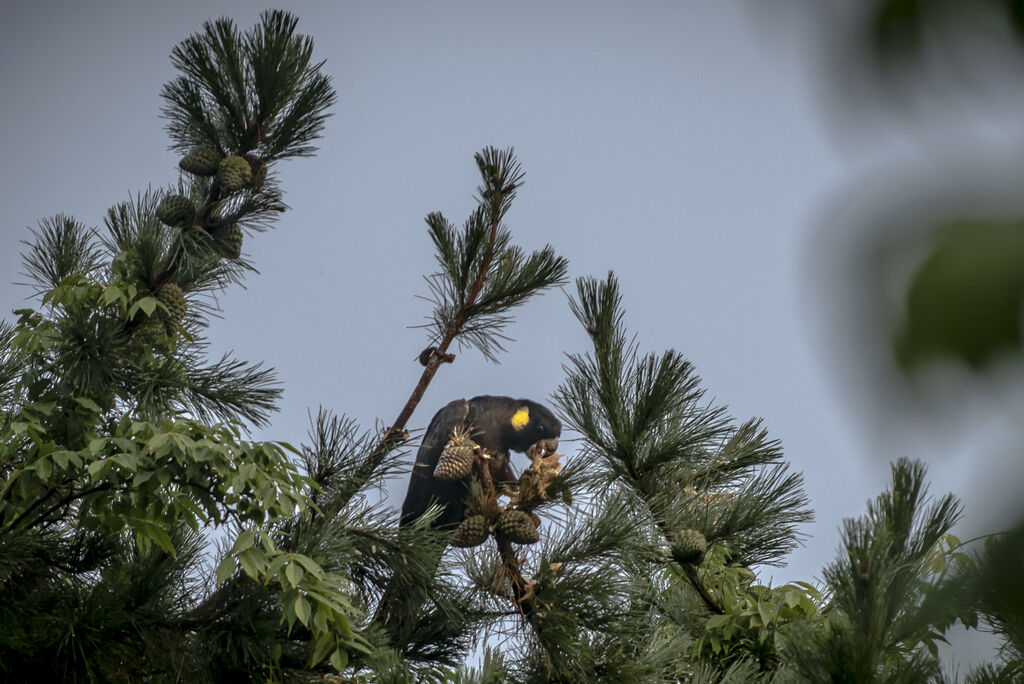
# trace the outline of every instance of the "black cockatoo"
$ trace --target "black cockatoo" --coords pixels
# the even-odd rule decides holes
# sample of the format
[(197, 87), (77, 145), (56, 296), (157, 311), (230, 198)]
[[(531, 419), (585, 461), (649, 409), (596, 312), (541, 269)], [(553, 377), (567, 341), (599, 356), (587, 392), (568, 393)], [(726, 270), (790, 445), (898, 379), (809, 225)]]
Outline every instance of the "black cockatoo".
[(468, 478), (454, 481), (443, 481), (433, 477), (434, 469), (455, 428), (468, 430), (471, 438), (491, 456), (490, 469), (495, 485), (517, 480), (510, 466), (510, 451), (526, 452), (535, 443), (543, 441), (543, 447), (550, 452), (556, 451), (562, 425), (549, 409), (531, 400), (497, 396), (479, 396), (468, 400), (462, 399), (452, 401), (435, 414), (421, 443), (411, 475), (409, 487), (402, 509), (401, 524), (407, 526), (424, 513), (434, 502), (444, 506), (444, 510), (433, 524), (442, 527), (454, 527), (464, 519), (465, 501), (468, 494)]
[[(400, 526), (408, 527), (435, 503), (444, 507), (432, 526), (452, 530), (464, 519), (470, 476), (451, 481), (436, 478), (433, 472), (455, 429), (463, 431), (490, 456), (489, 462), (492, 479), (496, 485), (517, 480), (510, 466), (510, 451), (525, 452), (538, 441), (546, 451), (555, 452), (562, 425), (549, 409), (533, 401), (499, 396), (480, 396), (452, 401), (434, 415), (419, 448), (402, 510)], [(396, 645), (409, 643), (424, 619), (428, 624), (427, 633), (435, 634), (428, 625), (434, 618), (445, 624), (444, 614), (420, 614), (420, 607), (430, 593), (429, 585), (421, 585), (407, 576), (401, 584), (393, 578), (383, 593), (376, 618), (390, 634)], [(441, 559), (440, 552), (432, 561), (425, 561), (424, 580), (432, 577)]]

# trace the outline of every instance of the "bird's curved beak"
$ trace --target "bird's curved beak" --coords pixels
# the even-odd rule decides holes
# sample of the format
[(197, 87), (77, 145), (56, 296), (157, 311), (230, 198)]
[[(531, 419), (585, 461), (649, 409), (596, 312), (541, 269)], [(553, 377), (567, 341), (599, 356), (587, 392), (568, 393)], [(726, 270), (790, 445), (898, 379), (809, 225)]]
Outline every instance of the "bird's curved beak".
[(556, 453), (559, 442), (559, 437), (553, 437), (542, 440), (538, 440), (537, 445), (547, 454)]

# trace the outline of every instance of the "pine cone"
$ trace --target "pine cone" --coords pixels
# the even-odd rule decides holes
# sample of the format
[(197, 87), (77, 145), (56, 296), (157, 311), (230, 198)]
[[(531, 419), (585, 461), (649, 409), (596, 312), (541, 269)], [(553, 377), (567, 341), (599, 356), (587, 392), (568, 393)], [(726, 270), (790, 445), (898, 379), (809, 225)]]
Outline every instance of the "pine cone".
[(233, 155), (225, 158), (219, 162), (217, 172), (218, 180), (221, 186), (229, 192), (234, 192), (241, 189), (250, 183), (252, 179), (252, 169), (248, 161), (243, 157), (237, 155)]
[(211, 236), (214, 238), (217, 251), (223, 256), (229, 259), (239, 259), (241, 255), (241, 251), (244, 237), (242, 230), (237, 224), (231, 224), (219, 227), (210, 231)]
[(260, 159), (252, 157), (247, 157), (252, 170), (252, 176), (251, 187), (258, 190), (262, 187), (266, 180), (268, 170), (266, 162)]
[(677, 536), (676, 542), (672, 547), (672, 554), (674, 559), (681, 564), (700, 564), (704, 558), (707, 550), (707, 541), (702, 533), (693, 529), (684, 529)]
[(495, 524), (495, 534), (502, 536), (515, 543), (522, 544), (535, 544), (539, 539), (537, 528), (530, 515), (524, 511), (513, 509), (502, 513)]
[(176, 283), (166, 283), (161, 288), (156, 295), (157, 300), (164, 304), (168, 308), (163, 317), (169, 333), (173, 332), (183, 319), (187, 310), (187, 303), (182, 290)]
[(183, 170), (198, 176), (211, 176), (217, 173), (219, 165), (223, 157), (222, 153), (216, 148), (209, 146), (199, 146), (179, 162), (179, 167)]
[(157, 218), (166, 225), (174, 227), (185, 225), (191, 223), (195, 216), (196, 211), (194, 203), (190, 199), (180, 195), (169, 195), (162, 200), (156, 211)]
[(466, 518), (457, 529), (450, 542), (452, 546), (463, 548), (474, 547), (479, 545), (485, 542), (489, 534), (489, 525), (486, 517), (482, 515), (477, 515)]
[(453, 441), (446, 446), (439, 459), (434, 471), (434, 477), (440, 480), (447, 481), (457, 480), (467, 476), (471, 471), (476, 452), (472, 446), (460, 445)]

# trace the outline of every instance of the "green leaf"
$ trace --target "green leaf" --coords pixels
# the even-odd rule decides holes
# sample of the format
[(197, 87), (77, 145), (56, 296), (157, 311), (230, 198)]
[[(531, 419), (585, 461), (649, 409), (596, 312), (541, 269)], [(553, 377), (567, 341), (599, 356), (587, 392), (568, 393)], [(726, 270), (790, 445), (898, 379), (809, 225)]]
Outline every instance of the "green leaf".
[(41, 480), (47, 480), (53, 472), (53, 461), (48, 458), (43, 458), (36, 461), (32, 466), (35, 471)]
[(101, 414), (102, 410), (98, 404), (97, 404), (91, 399), (87, 397), (76, 397), (75, 399), (76, 403), (89, 410), (97, 414)]
[(51, 416), (56, 406), (56, 402), (52, 401), (48, 402), (40, 402), (29, 405), (25, 407), (25, 411), (26, 415), (32, 415)]
[(102, 301), (104, 305), (109, 305), (121, 298), (123, 294), (122, 290), (117, 285), (112, 283), (105, 288), (102, 295)]
[(938, 229), (930, 238), (934, 243), (931, 253), (914, 274), (907, 290), (904, 317), (894, 336), (895, 355), (907, 370), (914, 370), (922, 362), (935, 357), (950, 357), (961, 360), (974, 370), (982, 370), (1003, 351), (1020, 352), (1022, 346), (1021, 311), (1024, 300), (1024, 221), (1000, 222), (965, 221)]
[(51, 457), (56, 465), (65, 470), (72, 461), (77, 461), (77, 465), (81, 466), (81, 461), (76, 452), (65, 450), (60, 450), (52, 453)]
[(714, 614), (707, 620), (706, 627), (708, 629), (715, 629), (720, 627), (731, 620), (731, 616), (723, 614)]
[(295, 612), (296, 616), (304, 625), (308, 626), (311, 613), (311, 606), (307, 599), (301, 595), (298, 595), (295, 601)]
[(310, 666), (315, 666), (326, 658), (331, 649), (336, 647), (336, 642), (334, 636), (329, 633), (323, 633), (316, 640), (310, 661)]
[(151, 521), (144, 521), (142, 527), (146, 535), (158, 544), (163, 551), (172, 554), (174, 553), (174, 547), (171, 538), (166, 530), (161, 526)]
[[(267, 575), (272, 576), (280, 574), (283, 576), (282, 569), (289, 561), (289, 554), (279, 553), (269, 564), (267, 570)], [(282, 587), (287, 588), (286, 580), (282, 579)]]
[(119, 453), (121, 454), (116, 454), (108, 459), (107, 460), (111, 461), (121, 466), (127, 470), (134, 472), (138, 469), (140, 458), (137, 454), (131, 453)]
[(91, 479), (95, 481), (100, 478), (104, 471), (108, 470), (111, 464), (108, 459), (100, 459), (89, 464), (87, 471)]
[(235, 559), (232, 555), (226, 555), (220, 562), (216, 570), (216, 578), (218, 584), (223, 584), (234, 572), (236, 566)]
[(297, 456), (302, 456), (303, 452), (288, 442), (282, 441), (276, 441), (269, 444), (276, 445), (287, 451), (288, 451)]
[(256, 527), (255, 533), (259, 538), (265, 550), (269, 553), (276, 553), (277, 551), (275, 544), (274, 544), (272, 536), (263, 530)]
[(302, 554), (293, 554), (292, 558), (294, 561), (303, 566), (304, 569), (318, 580), (323, 579), (323, 571), (319, 564), (318, 564), (309, 557)]
[(330, 662), (333, 667), (339, 672), (342, 672), (346, 668), (348, 660), (348, 653), (340, 648), (335, 650), (331, 657)]
[(771, 624), (771, 619), (772, 615), (768, 605), (763, 602), (759, 602), (757, 606), (757, 610), (765, 626)]
[(303, 575), (302, 569), (294, 562), (290, 562), (284, 566), (284, 573), (293, 588), (297, 586), (302, 581)]
[(129, 318), (133, 317), (140, 309), (144, 312), (146, 316), (151, 316), (158, 306), (158, 300), (154, 297), (148, 296), (137, 300), (129, 310), (128, 315)]
[(294, 600), (284, 601), (284, 618), (288, 624), (289, 634), (297, 619), (295, 612), (295, 604)]
[(166, 447), (168, 440), (168, 434), (161, 432), (152, 437), (147, 443), (145, 449), (146, 452), (158, 456), (165, 454), (167, 451)]
[(249, 528), (241, 532), (232, 546), (230, 554), (234, 554), (249, 548), (253, 545), (255, 538), (255, 529)]
[(257, 548), (251, 547), (238, 554), (238, 559), (245, 573), (251, 578), (255, 580), (259, 580), (266, 565), (266, 561), (264, 555)]
[(316, 611), (313, 617), (313, 629), (314, 633), (323, 633), (329, 631), (327, 612), (321, 606), (321, 609)]

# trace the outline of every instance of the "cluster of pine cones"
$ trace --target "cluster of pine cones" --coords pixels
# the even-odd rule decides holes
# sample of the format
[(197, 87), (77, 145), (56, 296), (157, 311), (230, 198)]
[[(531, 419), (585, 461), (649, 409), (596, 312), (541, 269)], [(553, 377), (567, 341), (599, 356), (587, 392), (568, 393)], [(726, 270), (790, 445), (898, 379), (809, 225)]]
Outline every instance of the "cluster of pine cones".
[(510, 509), (502, 512), (493, 521), (486, 515), (480, 514), (467, 517), (456, 530), (450, 543), (457, 547), (473, 547), (484, 543), (492, 532), (496, 537), (500, 537), (517, 544), (534, 544), (540, 539), (534, 515), (518, 509)]
[[(458, 547), (474, 547), (484, 543), (492, 533), (497, 537), (519, 544), (533, 544), (539, 540), (538, 529), (539, 519), (534, 515), (526, 511), (512, 508), (505, 510), (496, 510), (480, 507), (481, 511), (464, 519), (453, 535), (451, 545)], [(441, 480), (450, 481), (462, 479), (471, 473), (475, 459), (483, 454), (481, 447), (473, 442), (466, 432), (456, 430), (439, 459), (434, 471), (434, 477)]]
[[(263, 186), (267, 176), (267, 166), (263, 161), (251, 155), (247, 157), (235, 154), (226, 156), (213, 146), (198, 146), (178, 163), (181, 169), (196, 176), (215, 177), (215, 183), (227, 196), (246, 188), (258, 189)], [(240, 259), (243, 239), (242, 229), (235, 223), (211, 226), (196, 223), (198, 215), (197, 207), (190, 198), (176, 194), (167, 196), (157, 208), (157, 216), (165, 225), (208, 232), (214, 239), (214, 244), (220, 254), (226, 258)]]
[[(225, 196), (247, 188), (257, 190), (263, 186), (267, 176), (267, 166), (263, 161), (252, 155), (244, 156), (235, 154), (226, 156), (218, 149), (211, 146), (203, 145), (195, 148), (178, 163), (183, 171), (202, 177), (215, 177), (215, 182)], [(233, 260), (241, 257), (243, 234), (241, 227), (234, 223), (207, 222), (192, 199), (183, 195), (173, 194), (165, 197), (156, 209), (156, 216), (163, 223), (171, 227), (207, 233), (213, 240), (213, 246), (222, 257)], [(153, 319), (162, 324), (167, 333), (171, 335), (179, 328), (187, 311), (187, 302), (182, 288), (173, 282), (163, 284), (155, 294), (156, 298), (166, 309)]]
[[(478, 546), (484, 543), (491, 534), (517, 544), (533, 544), (539, 540), (538, 529), (539, 520), (535, 514), (513, 507), (501, 511), (477, 505), (475, 512), (464, 519), (456, 530), (450, 542), (452, 546), (467, 548)], [(473, 442), (466, 432), (456, 430), (443, 451), (434, 470), (433, 477), (445, 481), (455, 481), (468, 476), (472, 471), (475, 460), (482, 455), (482, 448)], [(707, 540), (699, 530), (688, 528), (677, 533), (671, 548), (672, 557), (681, 564), (698, 565), (703, 562), (708, 549)]]

